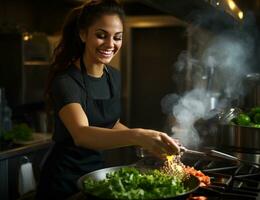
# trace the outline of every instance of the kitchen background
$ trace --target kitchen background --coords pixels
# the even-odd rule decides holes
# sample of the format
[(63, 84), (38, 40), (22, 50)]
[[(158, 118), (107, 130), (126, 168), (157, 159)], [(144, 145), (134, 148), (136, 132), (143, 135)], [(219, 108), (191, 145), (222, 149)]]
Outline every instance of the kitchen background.
[[(244, 110), (260, 104), (259, 91), (260, 55), (259, 43), (260, 11), (260, 1), (224, 0), (187, 0), (183, 1), (171, 0), (123, 0), (127, 16), (124, 43), (122, 50), (113, 60), (111, 64), (121, 70), (122, 76), (122, 122), (131, 127), (141, 127), (161, 130), (180, 139), (187, 146), (198, 148), (202, 146), (217, 146), (219, 128), (216, 117), (219, 112), (231, 107), (239, 107)], [(44, 84), (46, 79), (51, 58), (51, 54), (59, 38), (61, 27), (66, 14), (72, 8), (81, 4), (82, 0), (58, 0), (54, 1), (24, 0), (0, 0), (0, 85), (12, 112), (10, 117), (12, 125), (25, 123), (37, 133), (51, 133), (53, 126), (52, 116), (45, 112), (45, 105), (43, 96)], [(15, 199), (23, 193), (18, 191), (20, 167), (23, 163), (32, 162), (36, 181), (40, 168), (40, 163), (49, 147), (49, 143), (28, 151), (23, 145), (5, 143), (0, 145), (2, 153), (16, 148), (24, 150), (16, 154), (2, 154), (0, 168), (0, 173), (5, 185), (1, 185), (0, 194), (6, 199)], [(107, 152), (107, 165), (114, 165), (122, 163), (130, 163), (136, 159), (136, 151), (132, 148), (123, 148)], [(259, 146), (253, 151), (259, 155)], [(10, 116), (10, 112), (2, 116), (2, 120), (6, 116)], [(6, 176), (6, 174), (15, 174), (15, 176)]]

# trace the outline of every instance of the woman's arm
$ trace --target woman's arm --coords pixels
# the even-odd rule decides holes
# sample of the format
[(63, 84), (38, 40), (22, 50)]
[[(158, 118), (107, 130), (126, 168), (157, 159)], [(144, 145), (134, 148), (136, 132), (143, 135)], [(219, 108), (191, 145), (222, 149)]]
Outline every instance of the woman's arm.
[(115, 124), (113, 128), (114, 129), (122, 129), (120, 130), (125, 129), (130, 129), (119, 121), (121, 120), (118, 120)]
[(119, 122), (118, 122), (113, 129), (104, 128), (89, 126), (88, 119), (80, 104), (76, 103), (71, 103), (64, 106), (59, 112), (59, 116), (66, 127), (72, 136), (75, 144), (82, 147), (98, 150), (102, 150), (134, 145), (137, 146), (141, 146), (159, 157), (163, 154), (174, 154), (179, 151), (179, 148), (175, 141), (166, 134), (162, 132), (146, 129), (137, 128), (135, 129), (130, 129), (126, 128), (122, 129), (117, 127), (126, 127)]

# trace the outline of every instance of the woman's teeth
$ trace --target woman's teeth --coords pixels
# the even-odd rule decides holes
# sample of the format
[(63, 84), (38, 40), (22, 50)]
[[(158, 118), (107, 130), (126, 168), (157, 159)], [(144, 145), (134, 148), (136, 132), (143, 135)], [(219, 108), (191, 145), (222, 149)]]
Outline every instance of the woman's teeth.
[(113, 53), (113, 51), (111, 50), (99, 50), (99, 52), (105, 56), (111, 56)]

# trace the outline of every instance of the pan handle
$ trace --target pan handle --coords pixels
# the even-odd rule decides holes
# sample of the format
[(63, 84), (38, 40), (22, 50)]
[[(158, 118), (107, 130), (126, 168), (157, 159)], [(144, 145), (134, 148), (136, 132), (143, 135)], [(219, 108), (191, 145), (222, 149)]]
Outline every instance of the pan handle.
[(246, 164), (251, 165), (257, 168), (260, 168), (260, 163), (257, 163), (246, 160), (244, 160), (229, 154), (214, 150), (210, 150), (206, 152), (202, 152), (188, 149), (184, 147), (181, 147), (181, 152), (184, 153), (192, 154), (202, 156), (209, 156), (223, 159), (228, 160), (239, 162), (245, 163)]
[(215, 156), (216, 157), (225, 159), (235, 161), (240, 161), (239, 158), (236, 157), (222, 152), (214, 150), (210, 150), (210, 156)]
[(225, 159), (233, 161), (235, 161), (250, 165), (251, 165), (257, 168), (260, 168), (260, 164), (258, 163), (253, 162), (246, 160), (241, 159), (237, 157), (233, 156), (229, 154), (224, 153), (219, 151), (214, 150), (210, 150), (210, 151), (209, 155), (212, 156)]

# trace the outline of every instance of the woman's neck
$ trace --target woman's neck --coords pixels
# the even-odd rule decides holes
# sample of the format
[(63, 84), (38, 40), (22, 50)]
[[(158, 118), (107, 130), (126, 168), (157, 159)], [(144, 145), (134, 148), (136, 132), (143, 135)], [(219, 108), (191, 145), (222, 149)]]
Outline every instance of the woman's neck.
[[(105, 65), (100, 63), (100, 64), (89, 62), (88, 61), (84, 56), (83, 59), (83, 60), (85, 68), (87, 74), (93, 77), (99, 78), (100, 77), (103, 75), (103, 72)], [(80, 70), (80, 59), (78, 59), (75, 64), (76, 64), (76, 65)]]
[(87, 58), (86, 56), (83, 56), (83, 61), (86, 68), (86, 71), (88, 75), (95, 77), (97, 77), (97, 78), (102, 76), (103, 75), (104, 65), (105, 64), (100, 63), (96, 63), (92, 62), (88, 59)]
[(102, 76), (103, 75), (104, 65), (99, 65), (93, 64), (95, 65), (87, 65), (86, 68), (87, 74), (93, 77), (96, 77), (97, 78)]

